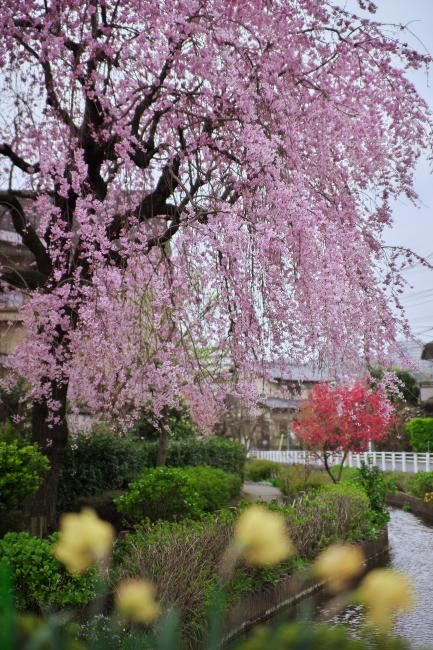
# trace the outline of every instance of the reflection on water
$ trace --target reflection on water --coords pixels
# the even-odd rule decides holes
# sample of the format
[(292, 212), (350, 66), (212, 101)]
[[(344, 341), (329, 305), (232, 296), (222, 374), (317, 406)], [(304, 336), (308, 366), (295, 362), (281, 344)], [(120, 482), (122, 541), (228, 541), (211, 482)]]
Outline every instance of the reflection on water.
[[(389, 531), (390, 558), (389, 565), (408, 574), (413, 579), (416, 595), (416, 607), (411, 613), (402, 615), (397, 619), (394, 630), (396, 634), (405, 638), (411, 642), (412, 647), (429, 646), (433, 648), (433, 599), (432, 595), (433, 577), (433, 527), (423, 522), (418, 518), (410, 513), (394, 508), (391, 512), (391, 520), (388, 527)], [(345, 624), (352, 628), (355, 634), (363, 619), (362, 609), (358, 607), (349, 607), (331, 621)]]

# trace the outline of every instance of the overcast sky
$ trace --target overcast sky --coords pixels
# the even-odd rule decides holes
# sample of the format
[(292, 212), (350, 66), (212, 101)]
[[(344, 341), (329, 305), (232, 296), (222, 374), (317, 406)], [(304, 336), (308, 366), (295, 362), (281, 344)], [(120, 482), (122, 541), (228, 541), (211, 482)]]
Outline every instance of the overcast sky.
[[(433, 176), (431, 166), (425, 159), (420, 162), (416, 171), (415, 188), (419, 195), (420, 205), (416, 208), (403, 198), (393, 206), (395, 222), (393, 228), (388, 230), (386, 234), (387, 243), (407, 246), (421, 255), (430, 256), (433, 263)], [(433, 54), (433, 0), (375, 0), (378, 10), (375, 15), (376, 19), (381, 22), (407, 25), (410, 32), (404, 32), (404, 41), (419, 50)], [(413, 286), (405, 292), (403, 300), (411, 326), (415, 335), (424, 340), (433, 340), (433, 272), (419, 266), (407, 272), (406, 277)], [(413, 72), (409, 75), (420, 93), (433, 109), (433, 66), (428, 77), (425, 70)], [(339, 4), (358, 14), (362, 13), (356, 0), (340, 0)]]

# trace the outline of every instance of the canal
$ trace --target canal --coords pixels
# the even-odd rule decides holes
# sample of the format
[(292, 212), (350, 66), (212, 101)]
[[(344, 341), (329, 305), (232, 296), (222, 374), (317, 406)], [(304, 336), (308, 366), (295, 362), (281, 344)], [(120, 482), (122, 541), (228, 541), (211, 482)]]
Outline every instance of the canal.
[[(433, 600), (432, 596), (433, 574), (433, 526), (423, 521), (413, 514), (397, 509), (392, 509), (388, 528), (389, 532), (389, 544), (390, 548), (388, 565), (404, 572), (411, 577), (414, 584), (416, 596), (416, 605), (412, 612), (400, 616), (396, 621), (394, 633), (408, 640), (413, 648), (426, 647), (433, 647)], [(332, 620), (332, 622), (348, 625), (356, 633), (363, 621), (363, 613), (361, 607), (349, 607)]]

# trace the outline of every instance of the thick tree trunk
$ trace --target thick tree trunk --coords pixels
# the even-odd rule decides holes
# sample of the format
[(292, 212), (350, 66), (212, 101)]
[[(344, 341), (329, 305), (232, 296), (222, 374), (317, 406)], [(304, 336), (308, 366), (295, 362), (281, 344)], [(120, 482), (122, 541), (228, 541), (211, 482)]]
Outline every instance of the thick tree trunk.
[(166, 426), (162, 425), (160, 428), (159, 442), (156, 463), (156, 467), (163, 466), (166, 464), (168, 446), (169, 436), (169, 432)]
[(38, 444), (42, 452), (48, 456), (50, 463), (50, 467), (39, 490), (26, 501), (26, 510), (30, 518), (30, 529), (35, 534), (44, 535), (56, 529), (57, 525), (57, 498), (59, 478), (62, 462), (62, 455), (67, 443), (68, 435), (68, 428), (66, 418), (66, 405), (67, 385), (59, 386), (53, 385), (52, 398), (60, 404), (59, 410), (56, 414), (56, 423), (50, 423), (48, 406), (46, 400), (35, 402), (32, 409), (32, 441)]

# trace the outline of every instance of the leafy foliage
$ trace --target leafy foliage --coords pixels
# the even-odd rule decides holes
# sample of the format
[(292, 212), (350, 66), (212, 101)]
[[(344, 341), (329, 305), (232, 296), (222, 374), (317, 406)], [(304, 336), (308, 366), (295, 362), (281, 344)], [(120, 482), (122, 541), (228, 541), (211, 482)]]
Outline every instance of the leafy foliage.
[(147, 470), (142, 477), (131, 483), (126, 492), (116, 500), (116, 506), (120, 512), (137, 521), (148, 518), (153, 522), (159, 519), (172, 520), (177, 520), (181, 518), (196, 518), (202, 514), (202, 500), (187, 472), (180, 468), (158, 467)]
[(273, 484), (280, 489), (283, 494), (291, 498), (305, 491), (316, 491), (329, 482), (329, 476), (323, 471), (318, 470), (308, 465), (296, 465), (282, 466), (276, 479), (273, 480)]
[(278, 475), (281, 469), (281, 465), (276, 462), (264, 459), (254, 459), (248, 461), (246, 465), (246, 478), (252, 481), (257, 482), (274, 478)]
[(406, 490), (411, 494), (416, 497), (420, 498), (424, 498), (425, 494), (433, 491), (433, 471), (429, 472), (420, 472), (409, 477), (406, 484)]
[(0, 510), (10, 509), (21, 503), (24, 498), (37, 490), (41, 482), (43, 477), (49, 468), (49, 462), (46, 456), (39, 451), (36, 445), (28, 445), (20, 446), (18, 442), (14, 441), (9, 443), (5, 442), (0, 442)]
[(38, 612), (48, 609), (57, 609), (70, 607), (79, 608), (84, 607), (95, 597), (96, 583), (96, 572), (92, 570), (81, 576), (71, 576), (55, 558), (52, 553), (52, 545), (56, 540), (56, 534), (48, 539), (42, 539), (22, 533), (7, 533), (0, 541), (0, 561), (6, 562), (11, 568), (18, 608)]
[(221, 508), (229, 503), (231, 499), (239, 495), (242, 482), (239, 474), (227, 473), (220, 469), (207, 466), (197, 466), (193, 467), (185, 468), (185, 472), (200, 497), (202, 510), (206, 512), (212, 512)]
[(389, 520), (389, 512), (386, 503), (386, 496), (389, 486), (384, 474), (379, 467), (362, 461), (361, 466), (358, 470), (355, 480), (360, 484), (367, 494), (371, 508), (374, 514), (375, 522), (379, 527), (383, 527)]
[(405, 428), (409, 435), (412, 448), (415, 452), (422, 452), (433, 451), (433, 418), (414, 418), (407, 423)]
[[(338, 481), (341, 477), (345, 455), (350, 451), (361, 451), (366, 449), (370, 440), (380, 440), (386, 437), (392, 422), (392, 404), (382, 392), (374, 391), (364, 384), (357, 383), (351, 387), (343, 386), (331, 386), (324, 383), (315, 385), (309, 393), (307, 400), (302, 404), (297, 418), (293, 425), (297, 435), (307, 448), (320, 451), (323, 457), (325, 468), (333, 481)], [(342, 452), (343, 456), (337, 476), (331, 471), (329, 460), (334, 452)]]
[(89, 435), (79, 435), (74, 439), (70, 441), (64, 455), (59, 482), (58, 511), (65, 512), (77, 508), (77, 500), (81, 497), (97, 495), (108, 490), (120, 490), (126, 488), (129, 482), (135, 478), (146, 464), (145, 451), (140, 443), (129, 438), (120, 438), (108, 432), (99, 431)]
[(169, 445), (167, 457), (167, 465), (179, 467), (182, 466), (205, 465), (219, 468), (230, 473), (235, 473), (243, 476), (246, 457), (246, 452), (244, 447), (239, 442), (220, 437), (212, 437), (201, 441), (190, 440), (180, 441), (174, 441)]

